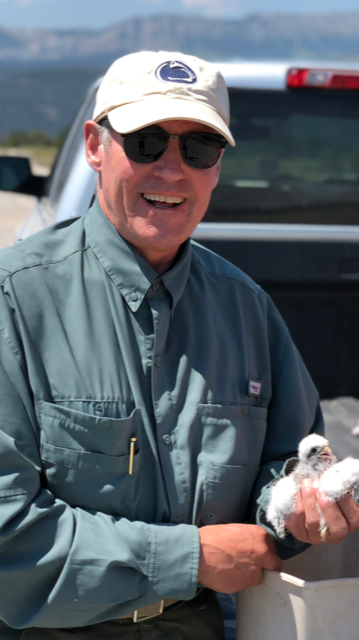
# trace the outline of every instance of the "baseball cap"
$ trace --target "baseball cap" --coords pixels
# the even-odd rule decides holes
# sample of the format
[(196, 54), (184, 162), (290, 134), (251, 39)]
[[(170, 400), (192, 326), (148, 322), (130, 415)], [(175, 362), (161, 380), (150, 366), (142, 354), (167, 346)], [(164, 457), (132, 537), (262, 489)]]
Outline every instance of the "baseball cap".
[(115, 61), (105, 75), (98, 90), (93, 118), (97, 123), (107, 116), (113, 129), (121, 133), (125, 134), (162, 121), (178, 119), (194, 121), (210, 126), (225, 137), (231, 145), (236, 146), (229, 128), (229, 102), (227, 89), (223, 76), (214, 65), (198, 58), (176, 52), (158, 52), (144, 51), (127, 55)]

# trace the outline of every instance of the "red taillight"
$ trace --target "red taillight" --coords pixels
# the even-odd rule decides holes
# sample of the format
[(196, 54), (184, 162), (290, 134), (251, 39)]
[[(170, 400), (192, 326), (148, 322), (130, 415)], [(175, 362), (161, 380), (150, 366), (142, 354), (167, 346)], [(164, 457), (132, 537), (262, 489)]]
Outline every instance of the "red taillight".
[(307, 88), (323, 89), (342, 90), (359, 90), (359, 71), (344, 71), (317, 69), (292, 68), (288, 71), (287, 78), (287, 87), (292, 89)]

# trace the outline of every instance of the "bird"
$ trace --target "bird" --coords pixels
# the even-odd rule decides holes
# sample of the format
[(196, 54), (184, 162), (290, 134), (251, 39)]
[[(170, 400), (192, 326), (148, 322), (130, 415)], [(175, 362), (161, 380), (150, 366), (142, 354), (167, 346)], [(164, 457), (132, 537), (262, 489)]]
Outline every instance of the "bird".
[(319, 487), (327, 496), (332, 502), (339, 500), (343, 496), (347, 493), (354, 495), (359, 488), (359, 460), (351, 457), (348, 457), (326, 470), (320, 478), (318, 483)]
[[(348, 457), (342, 461), (338, 462), (324, 472), (317, 480), (314, 484), (315, 487), (321, 489), (331, 502), (335, 502), (348, 493), (349, 493), (358, 505), (359, 473), (359, 460), (351, 457)], [(320, 515), (320, 526), (319, 526), (321, 538), (325, 542), (329, 529), (321, 512), (319, 505), (316, 506)]]
[[(273, 526), (279, 538), (284, 538), (286, 534), (285, 527), (285, 520), (293, 511), (295, 507), (296, 495), (300, 489), (302, 481), (307, 478), (312, 479), (313, 483), (316, 484), (324, 473), (336, 464), (336, 458), (331, 450), (327, 439), (317, 434), (310, 434), (299, 443), (298, 452), (298, 463), (290, 474), (278, 480), (272, 485), (270, 500), (266, 512), (267, 519)], [(325, 524), (324, 519), (319, 528), (324, 531)]]

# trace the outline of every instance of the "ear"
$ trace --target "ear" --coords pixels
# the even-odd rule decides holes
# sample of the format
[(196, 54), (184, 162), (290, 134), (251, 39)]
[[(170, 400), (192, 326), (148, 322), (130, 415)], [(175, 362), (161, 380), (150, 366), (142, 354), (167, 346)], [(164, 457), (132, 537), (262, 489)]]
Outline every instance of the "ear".
[(87, 161), (91, 168), (97, 172), (101, 172), (103, 155), (104, 151), (100, 136), (99, 128), (97, 124), (93, 121), (86, 121), (84, 128), (85, 143), (86, 151), (86, 155)]

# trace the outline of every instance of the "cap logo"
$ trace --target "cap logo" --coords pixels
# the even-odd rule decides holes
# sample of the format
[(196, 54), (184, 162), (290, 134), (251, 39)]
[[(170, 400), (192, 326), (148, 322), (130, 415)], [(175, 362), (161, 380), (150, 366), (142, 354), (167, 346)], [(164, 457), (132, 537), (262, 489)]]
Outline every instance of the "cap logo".
[(177, 83), (190, 84), (195, 83), (197, 79), (195, 74), (191, 68), (182, 62), (176, 60), (172, 60), (161, 64), (157, 69), (155, 73), (158, 80), (165, 82), (173, 82)]

